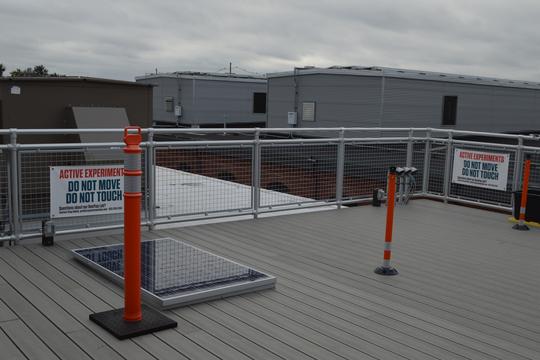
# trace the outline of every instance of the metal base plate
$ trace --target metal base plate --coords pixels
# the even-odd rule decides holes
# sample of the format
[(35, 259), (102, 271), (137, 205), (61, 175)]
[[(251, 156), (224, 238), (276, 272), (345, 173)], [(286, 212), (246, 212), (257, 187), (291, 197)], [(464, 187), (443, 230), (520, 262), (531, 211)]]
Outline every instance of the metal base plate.
[(516, 230), (525, 231), (526, 231), (530, 230), (528, 226), (524, 224), (522, 225), (518, 224), (514, 224), (512, 228)]
[(398, 272), (395, 268), (391, 267), (387, 267), (379, 266), (381, 267), (377, 267), (374, 271), (376, 274), (390, 276), (399, 274), (398, 273)]
[(117, 338), (121, 340), (143, 335), (163, 330), (177, 327), (177, 322), (170, 319), (159, 312), (143, 304), (142, 309), (142, 320), (137, 322), (128, 322), (123, 319), (124, 309), (112, 310), (104, 312), (91, 314), (89, 319), (99, 325)]

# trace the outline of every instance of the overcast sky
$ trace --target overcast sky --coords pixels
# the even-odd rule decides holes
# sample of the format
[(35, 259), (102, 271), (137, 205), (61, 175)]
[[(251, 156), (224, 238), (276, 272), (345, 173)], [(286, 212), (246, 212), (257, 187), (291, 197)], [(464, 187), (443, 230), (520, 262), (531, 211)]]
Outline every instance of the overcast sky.
[(393, 0), (273, 0), (269, 1), (211, 0), (186, 1), (180, 0), (145, 1), (141, 0), (88, 0), (84, 1), (38, 0), (0, 0), (0, 60), (9, 70), (43, 63), (51, 72), (129, 80), (157, 69), (161, 72), (182, 70), (213, 71), (227, 67), (230, 61), (240, 68), (259, 73), (291, 70), (294, 66), (373, 65), (540, 81), (540, 0)]

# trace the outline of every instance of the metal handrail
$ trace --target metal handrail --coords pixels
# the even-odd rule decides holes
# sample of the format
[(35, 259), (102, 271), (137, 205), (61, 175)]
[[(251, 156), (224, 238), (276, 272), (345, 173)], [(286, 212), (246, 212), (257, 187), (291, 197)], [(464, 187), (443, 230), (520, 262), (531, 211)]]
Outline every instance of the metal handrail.
[[(365, 202), (370, 200), (362, 194), (343, 199), (344, 185), (347, 175), (345, 166), (350, 166), (350, 157), (345, 160), (345, 152), (354, 143), (360, 149), (367, 144), (391, 145), (404, 144), (397, 147), (401, 160), (406, 152), (407, 166), (411, 166), (414, 159), (423, 161), (422, 189), (416, 194), (422, 197), (484, 207), (490, 209), (509, 211), (508, 194), (491, 198), (475, 197), (472, 191), (464, 195), (454, 190), (451, 183), (451, 169), (454, 146), (465, 146), (482, 149), (506, 150), (512, 154), (514, 161), (514, 176), (510, 183), (514, 190), (519, 181), (524, 152), (540, 154), (540, 147), (524, 146), (524, 140), (540, 141), (540, 137), (531, 135), (505, 134), (486, 132), (431, 128), (342, 128), (333, 127), (329, 128), (247, 128), (182, 129), (148, 128), (141, 131), (148, 135), (148, 141), (140, 143), (146, 152), (145, 165), (147, 169), (145, 185), (148, 198), (147, 218), (141, 224), (152, 228), (158, 224), (196, 220), (186, 214), (156, 216), (155, 203), (156, 189), (155, 180), (157, 164), (156, 151), (165, 151), (169, 149), (194, 147), (204, 149), (232, 147), (251, 149), (252, 175), (250, 188), (252, 200), (251, 208), (233, 215), (234, 208), (216, 211), (210, 210), (200, 212), (200, 219), (251, 215), (255, 217), (266, 212), (290, 210), (290, 204), (266, 205), (259, 203), (262, 190), (260, 181), (264, 165), (261, 160), (261, 148), (283, 145), (317, 145), (332, 144), (327, 149), (336, 157), (335, 174), (335, 200), (323, 201), (308, 199), (299, 202), (297, 208), (328, 206), (339, 206)], [(0, 237), (0, 241), (17, 241), (41, 235), (34, 229), (25, 229), (21, 198), (25, 173), (19, 168), (28, 152), (43, 153), (59, 152), (68, 153), (98, 149), (117, 150), (122, 148), (124, 142), (46, 143), (19, 143), (18, 135), (48, 135), (63, 134), (108, 133), (121, 135), (124, 129), (0, 129), (0, 135), (10, 135), (10, 143), (0, 145), (0, 151), (9, 167), (6, 177), (8, 188), (9, 224), (12, 232)], [(157, 141), (153, 135), (166, 134), (199, 134), (240, 133), (253, 135), (253, 139), (231, 140), (177, 140)], [(97, 226), (95, 222), (94, 226), (82, 225), (78, 228), (59, 229), (57, 234), (69, 234), (97, 230), (108, 230), (122, 228), (119, 224)], [(430, 186), (430, 174), (441, 170), (445, 173), (440, 194)], [(322, 135), (318, 137), (303, 138), (297, 137), (267, 139), (259, 135), (277, 133)], [(464, 139), (460, 136), (473, 136), (517, 140), (509, 144)], [(438, 169), (432, 169), (432, 160), (435, 153), (439, 155)], [(351, 136), (360, 131), (369, 136)], [(378, 152), (368, 161), (378, 161)], [(445, 159), (442, 166), (440, 159)], [(439, 143), (442, 147), (433, 146)]]

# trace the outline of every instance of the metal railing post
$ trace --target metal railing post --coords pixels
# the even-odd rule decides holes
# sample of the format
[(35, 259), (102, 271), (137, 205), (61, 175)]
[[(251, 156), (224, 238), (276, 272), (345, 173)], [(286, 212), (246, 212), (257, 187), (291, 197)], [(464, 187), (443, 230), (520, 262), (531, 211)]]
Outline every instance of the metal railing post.
[(21, 226), (19, 202), (19, 195), (21, 187), (19, 176), (18, 151), (17, 146), (17, 133), (16, 129), (10, 129), (10, 175), (11, 187), (10, 185), (11, 193), (11, 205), (13, 234), (15, 238), (15, 243), (17, 244), (21, 237)]
[(153, 129), (148, 129), (148, 138), (145, 157), (146, 163), (145, 167), (146, 175), (146, 181), (147, 205), (148, 226), (149, 230), (153, 230), (155, 226), (156, 212), (156, 206), (155, 167), (155, 157), (154, 138), (154, 134)]
[(252, 155), (253, 166), (252, 169), (252, 200), (253, 216), (255, 219), (258, 218), (259, 209), (260, 205), (260, 191), (261, 169), (261, 153), (260, 134), (260, 130), (257, 128), (254, 135), (255, 142), (254, 143)]
[(407, 147), (406, 164), (405, 166), (408, 167), (412, 167), (413, 159), (413, 140), (414, 130), (412, 129), (410, 129), (408, 135), (409, 139), (407, 143)]
[(449, 132), (448, 135), (447, 149), (445, 161), (444, 177), (443, 188), (443, 194), (444, 202), (447, 204), (450, 190), (451, 173), (450, 175), (451, 162), (452, 154), (453, 136), (452, 132)]
[(429, 130), (426, 132), (424, 162), (423, 173), (422, 188), (422, 192), (424, 195), (428, 193), (429, 189), (429, 175), (430, 171), (431, 149), (431, 131)]
[[(514, 172), (512, 188), (513, 191), (518, 191), (520, 190), (519, 185), (521, 182), (522, 173), (523, 165), (523, 144), (524, 146), (523, 138), (518, 138), (518, 146), (516, 151), (514, 168), (513, 170)], [(513, 202), (513, 198), (512, 196), (512, 200)]]
[(339, 136), (340, 139), (338, 144), (337, 153), (337, 158), (336, 181), (336, 201), (339, 210), (342, 207), (343, 197), (344, 175), (345, 151), (345, 139), (344, 141), (345, 133), (345, 129), (341, 128)]

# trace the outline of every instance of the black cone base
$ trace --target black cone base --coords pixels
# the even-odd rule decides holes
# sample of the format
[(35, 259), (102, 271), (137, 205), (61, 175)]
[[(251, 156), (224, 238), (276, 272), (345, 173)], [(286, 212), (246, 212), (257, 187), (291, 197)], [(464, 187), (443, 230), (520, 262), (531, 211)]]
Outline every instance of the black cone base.
[(124, 309), (113, 310), (92, 314), (89, 317), (90, 320), (96, 323), (120, 340), (126, 339), (159, 331), (177, 327), (177, 322), (170, 319), (159, 312), (145, 305), (142, 305), (142, 320), (138, 322), (127, 322), (123, 320)]
[(523, 224), (524, 225), (516, 224), (511, 228), (522, 231), (528, 231), (529, 229), (529, 227), (527, 225)]
[(377, 267), (374, 271), (376, 274), (389, 276), (398, 274), (398, 272), (395, 268), (391, 267), (387, 267), (379, 266), (381, 267)]

